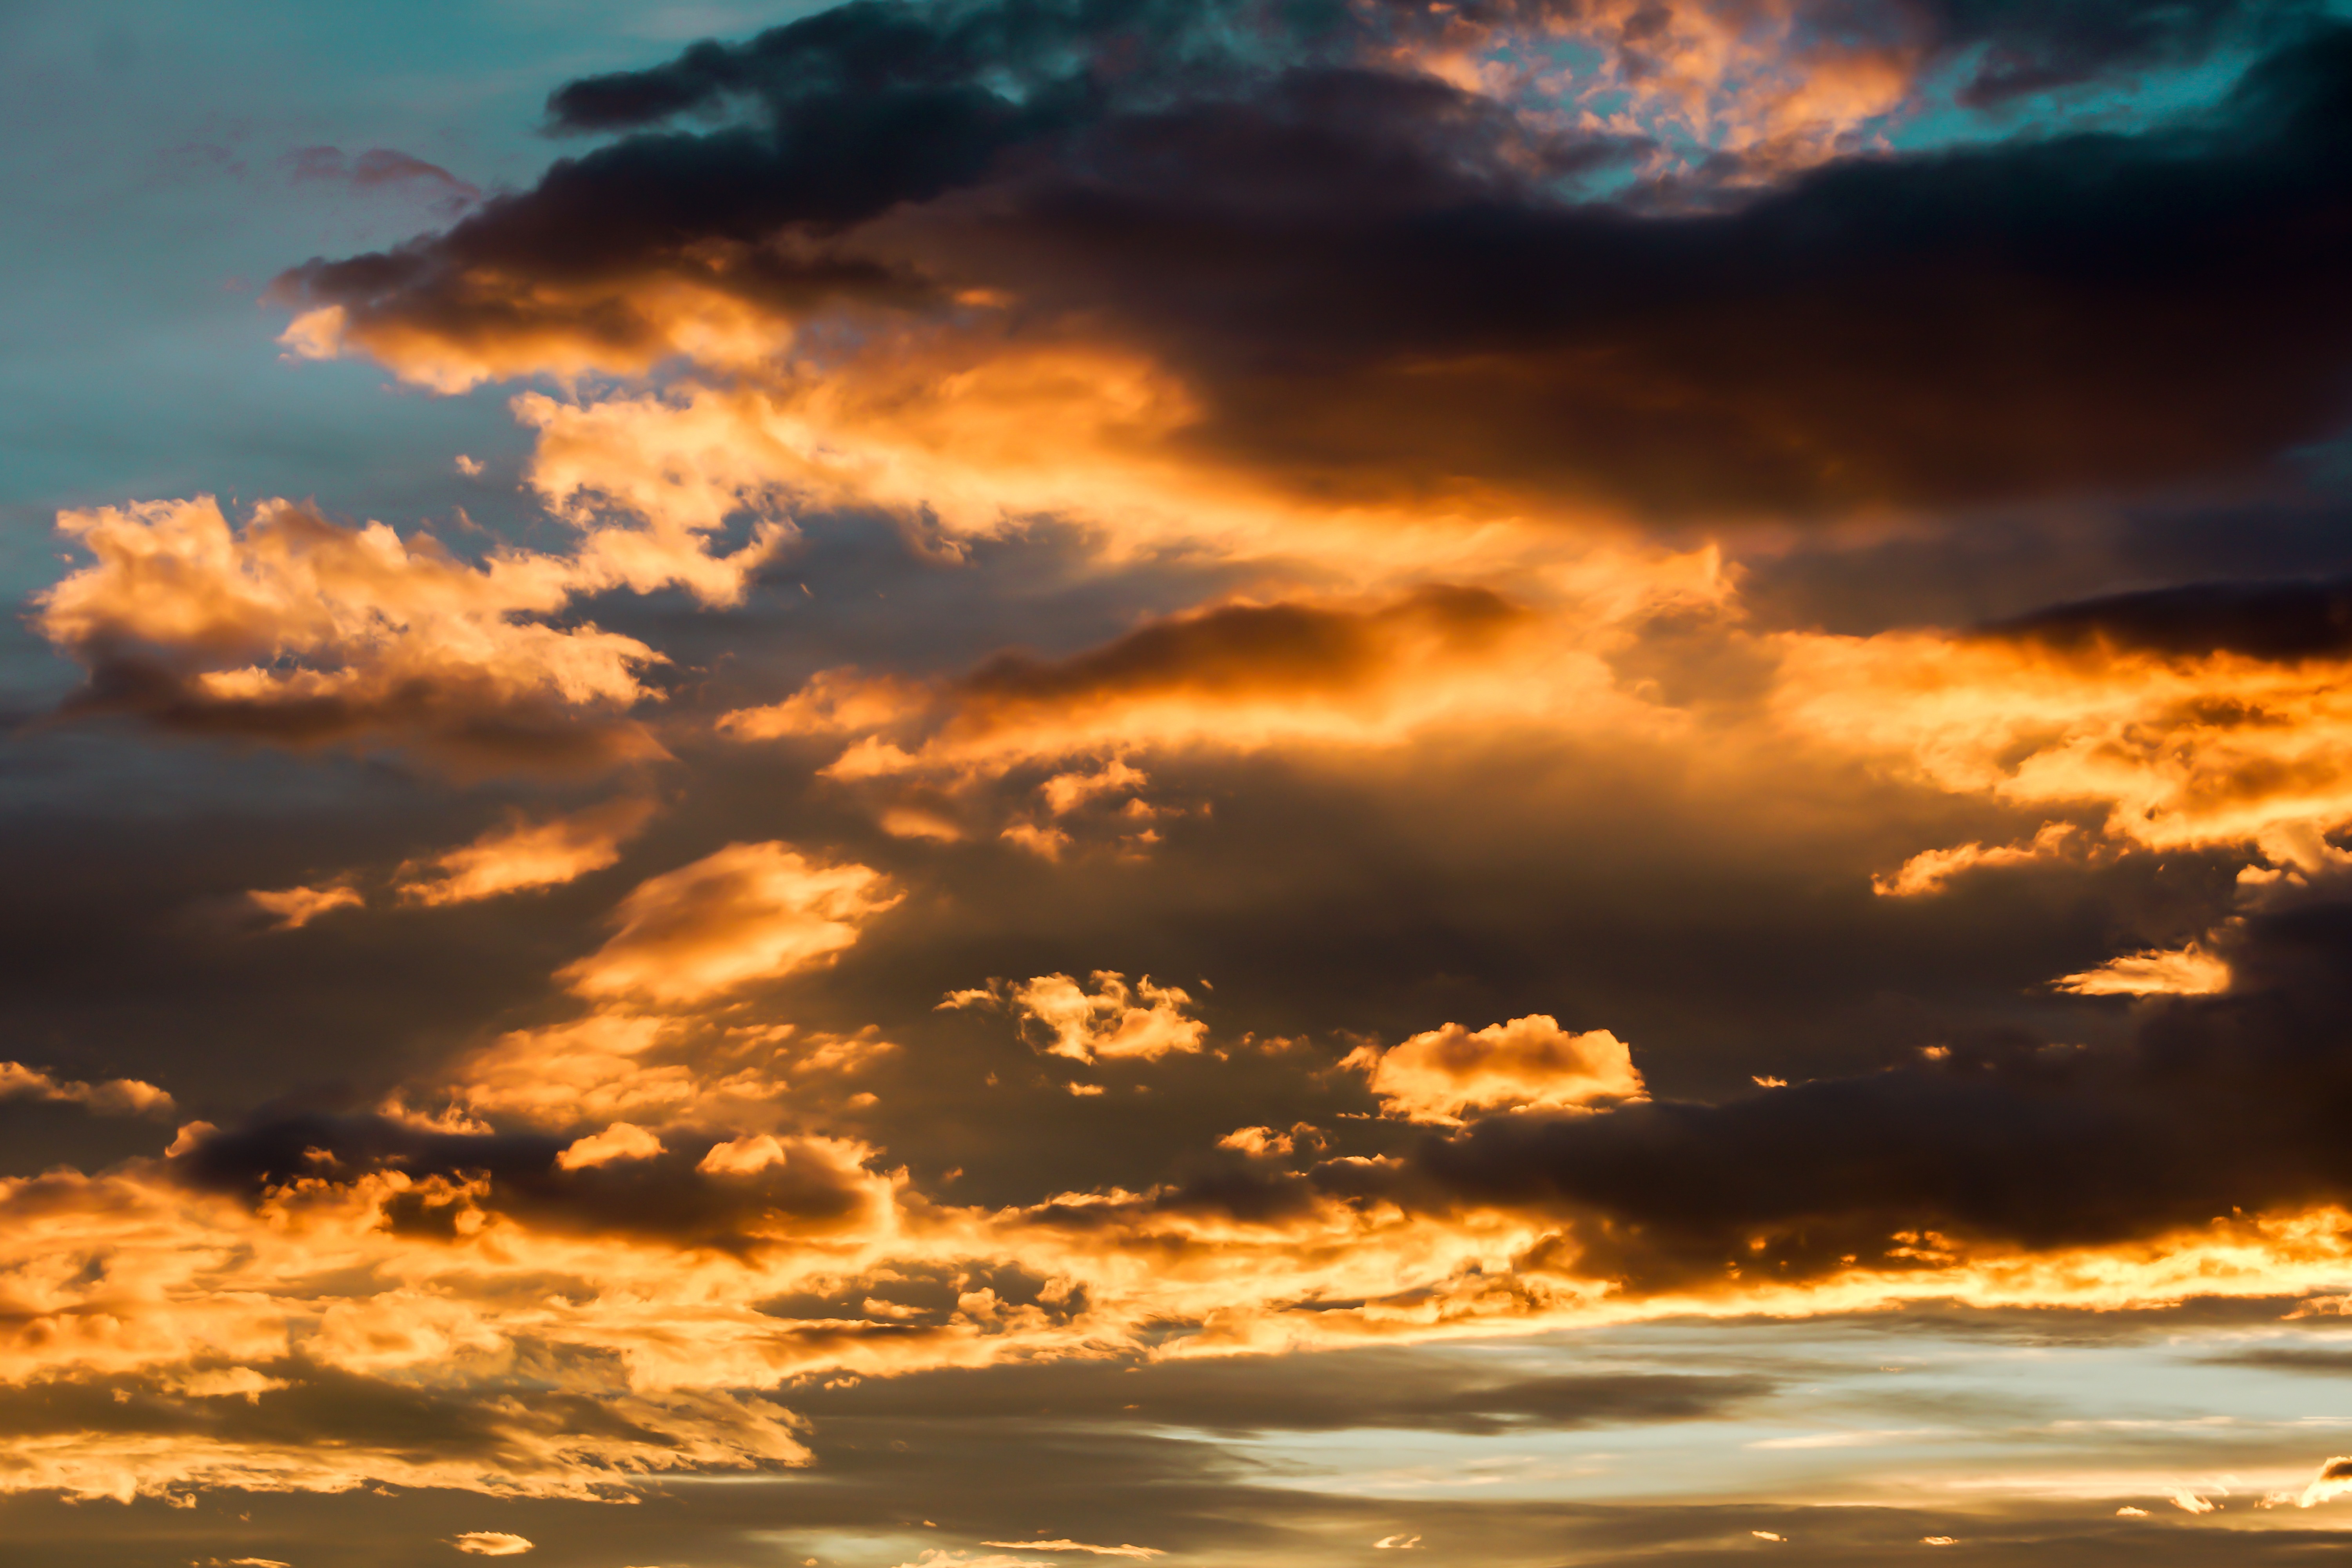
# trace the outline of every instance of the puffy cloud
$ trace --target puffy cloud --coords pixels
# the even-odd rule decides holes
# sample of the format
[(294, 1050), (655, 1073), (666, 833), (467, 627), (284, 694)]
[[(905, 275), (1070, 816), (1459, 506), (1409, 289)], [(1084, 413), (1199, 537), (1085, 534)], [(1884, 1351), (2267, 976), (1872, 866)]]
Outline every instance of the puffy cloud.
[(1364, 1069), (1385, 1114), (1416, 1121), (1458, 1126), (1466, 1110), (1561, 1110), (1643, 1098), (1645, 1089), (1626, 1045), (1607, 1030), (1569, 1033), (1550, 1016), (1533, 1015), (1472, 1032), (1454, 1023), (1412, 1037), (1384, 1052), (1366, 1045), (1350, 1055), (1346, 1064)]
[(538, 822), (518, 819), (487, 832), (469, 844), (403, 865), (397, 888), (404, 898), (422, 904), (439, 905), (473, 901), (516, 891), (554, 887), (615, 863), (623, 845), (640, 831), (657, 807), (649, 799), (624, 798), (578, 813)]
[(603, 1131), (576, 1140), (558, 1155), (556, 1164), (560, 1170), (574, 1170), (609, 1163), (616, 1161), (646, 1159), (666, 1152), (657, 1135), (629, 1122), (614, 1122)]
[(691, 1003), (827, 961), (856, 942), (863, 926), (899, 900), (880, 873), (860, 864), (815, 862), (778, 842), (733, 844), (682, 868), (648, 879), (628, 895), (614, 914), (616, 932), (602, 948), (562, 972), (573, 990), (591, 997), (639, 996), (657, 1005)]
[(2267, 1494), (2258, 1506), (2268, 1508), (2286, 1504), (2306, 1509), (2329, 1501), (2352, 1489), (2352, 1457), (2338, 1456), (2325, 1460), (2315, 1475), (2300, 1491)]
[(575, 574), (556, 558), (506, 552), (478, 567), (457, 559), (426, 535), (403, 539), (381, 522), (346, 529), (288, 501), (263, 502), (238, 531), (207, 497), (60, 514), (59, 528), (99, 558), (37, 596), (37, 628), (89, 669), (89, 682), (67, 703), (68, 714), (127, 713), (170, 730), (302, 746), (392, 740), (463, 762), (571, 762), (651, 755), (659, 749), (620, 712), (648, 695), (637, 673), (660, 657), (641, 642), (585, 625), (562, 628), (533, 618), (562, 609), (574, 590)]
[(0, 1061), (0, 1100), (25, 1100), (79, 1104), (100, 1114), (152, 1116), (167, 1119), (174, 1113), (173, 1097), (158, 1087), (137, 1079), (119, 1079), (98, 1083), (64, 1079), (14, 1061)]
[(453, 1539), (452, 1543), (460, 1552), (488, 1556), (506, 1556), (521, 1554), (534, 1550), (534, 1543), (521, 1536), (507, 1532), (490, 1531), (464, 1532)]
[[(2141, 625), (2138, 635), (2059, 636), (2025, 622), (2016, 634), (1958, 636), (1899, 631), (1864, 638), (1801, 636), (1785, 638), (1777, 705), (1784, 722), (1811, 738), (1873, 755), (1900, 757), (1927, 783), (2033, 808), (2105, 807), (2105, 834), (2117, 845), (2159, 850), (2252, 847), (2277, 863), (2310, 871), (2329, 860), (2321, 836), (2352, 821), (2352, 708), (2346, 705), (2342, 658), (2311, 646), (2237, 647), (2226, 626), (2200, 626), (2200, 601), (2137, 601), (2087, 606), (2057, 625)], [(1941, 862), (1914, 860), (1923, 879)]]
[(2071, 847), (2075, 830), (2071, 823), (2048, 823), (2029, 841), (1988, 848), (1976, 841), (1948, 848), (1926, 850), (1908, 858), (1893, 876), (1872, 878), (1873, 890), (1881, 896), (1916, 897), (1941, 892), (1954, 877), (1977, 868), (2026, 865), (2063, 857)]
[(993, 980), (987, 988), (952, 993), (939, 1005), (947, 1008), (1002, 1004), (1026, 1026), (1033, 1023), (1045, 1032), (1044, 1052), (1085, 1062), (1108, 1058), (1152, 1059), (1171, 1053), (1188, 1053), (1201, 1050), (1207, 1028), (1202, 1021), (1184, 1016), (1192, 999), (1180, 987), (1156, 985), (1146, 974), (1131, 989), (1120, 973), (1094, 972), (1092, 993), (1066, 973), (1048, 974), (1008, 986)]

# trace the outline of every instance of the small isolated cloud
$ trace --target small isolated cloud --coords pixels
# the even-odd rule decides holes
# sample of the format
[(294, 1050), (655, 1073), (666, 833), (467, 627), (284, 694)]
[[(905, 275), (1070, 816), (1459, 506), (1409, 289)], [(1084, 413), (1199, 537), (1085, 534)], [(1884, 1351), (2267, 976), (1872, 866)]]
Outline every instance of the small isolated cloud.
[(470, 1554), (490, 1556), (509, 1556), (521, 1554), (534, 1550), (534, 1543), (526, 1538), (508, 1532), (487, 1531), (459, 1533), (451, 1542), (458, 1552)]
[(640, 995), (663, 1004), (698, 1002), (730, 989), (823, 963), (856, 942), (866, 921), (898, 903), (880, 872), (856, 863), (826, 864), (809, 859), (778, 842), (734, 844), (677, 870), (651, 879), (631, 892), (615, 911), (616, 933), (597, 952), (562, 972), (574, 990), (588, 996)]
[(484, 471), (484, 465), (478, 460), (464, 454), (458, 454), (455, 458), (455, 466), (458, 472), (469, 478), (479, 477)]
[(461, 847), (401, 866), (398, 890), (408, 901), (433, 906), (469, 902), (513, 892), (553, 888), (615, 863), (623, 845), (640, 832), (656, 809), (652, 801), (625, 797), (572, 815), (539, 822), (516, 818)]
[(1755, 1530), (1750, 1532), (1752, 1537), (1759, 1540), (1772, 1542), (1785, 1542), (1788, 1538), (1776, 1532), (1763, 1530)]
[(1977, 841), (1948, 848), (1931, 849), (1912, 857), (1891, 877), (1873, 876), (1873, 891), (1882, 897), (1924, 897), (1942, 892), (1953, 878), (1965, 871), (1980, 868), (2019, 865), (2063, 858), (2076, 829), (2068, 822), (2047, 823), (2032, 840), (1988, 848)]
[(1167, 1554), (1161, 1550), (1128, 1544), (1107, 1546), (1086, 1543), (1066, 1539), (1019, 1542), (989, 1541), (982, 1544), (1013, 1550), (1059, 1552), (1082, 1552), (1100, 1556), (1119, 1557), (1145, 1560)]
[(604, 1131), (579, 1139), (558, 1154), (557, 1166), (566, 1171), (593, 1167), (622, 1161), (651, 1158), (665, 1152), (663, 1143), (654, 1133), (627, 1121), (611, 1123)]
[(300, 929), (326, 913), (340, 909), (363, 907), (364, 896), (355, 888), (338, 884), (320, 887), (299, 886), (278, 890), (250, 889), (245, 896), (253, 906), (274, 918), (271, 929), (281, 931)]
[(787, 1163), (787, 1153), (780, 1141), (770, 1133), (749, 1135), (712, 1146), (696, 1168), (700, 1173), (719, 1175), (744, 1175)]
[(2231, 978), (2228, 963), (2192, 943), (2178, 950), (2152, 950), (2114, 959), (2093, 969), (2068, 974), (2053, 983), (2058, 989), (2084, 995), (2210, 994), (2227, 990)]
[(356, 190), (410, 189), (436, 194), (436, 206), (455, 212), (480, 197), (480, 189), (442, 167), (394, 149), (373, 148), (351, 156), (332, 145), (299, 148), (287, 160), (295, 181), (346, 184)]
[(2168, 1500), (2175, 1507), (2193, 1515), (2201, 1515), (2219, 1511), (2222, 1505), (2216, 1501), (2184, 1489), (2172, 1494)]
[(121, 1079), (97, 1083), (58, 1079), (51, 1074), (11, 1061), (0, 1062), (0, 1101), (28, 1099), (46, 1102), (79, 1104), (99, 1114), (170, 1117), (175, 1109), (172, 1095), (159, 1088), (140, 1080)]
[(1942, 1535), (1929, 1535), (1922, 1538), (1922, 1544), (1933, 1546), (1948, 1546), (1958, 1544), (1958, 1538)]
[(1454, 1023), (1411, 1037), (1384, 1053), (1368, 1045), (1351, 1053), (1342, 1064), (1364, 1069), (1386, 1115), (1430, 1124), (1460, 1125), (1465, 1110), (1567, 1110), (1645, 1097), (1642, 1077), (1631, 1062), (1629, 1047), (1608, 1030), (1568, 1033), (1550, 1016), (1533, 1015), (1472, 1032)]
[(1069, 974), (1043, 975), (1009, 987), (993, 979), (984, 987), (950, 993), (938, 1006), (942, 1009), (1003, 1005), (1024, 1024), (1042, 1026), (1048, 1038), (1042, 1051), (1089, 1063), (1101, 1058), (1154, 1058), (1167, 1054), (1198, 1052), (1205, 1037), (1206, 1024), (1184, 1015), (1192, 999), (1181, 988), (1158, 985), (1147, 974), (1130, 989), (1120, 973), (1097, 971), (1090, 976), (1096, 989), (1090, 993)]
[(1408, 1536), (1399, 1534), (1382, 1538), (1373, 1543), (1375, 1549), (1389, 1549), (1408, 1550), (1420, 1548), (1422, 1538), (1419, 1534)]
[(2116, 1510), (2116, 1516), (2119, 1518), (2147, 1518), (2151, 1517), (2148, 1510), (2133, 1506), (2126, 1505)]

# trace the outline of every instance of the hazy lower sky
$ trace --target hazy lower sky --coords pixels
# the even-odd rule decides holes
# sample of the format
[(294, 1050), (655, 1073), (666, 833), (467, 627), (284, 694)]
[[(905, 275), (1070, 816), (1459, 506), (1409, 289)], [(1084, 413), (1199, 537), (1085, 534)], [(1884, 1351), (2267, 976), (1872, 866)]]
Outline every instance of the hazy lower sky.
[(1954, 1563), (2231, 1565), (2311, 1561), (2352, 1517), (2352, 21), (2329, 4), (2105, 0), (856, 0), (846, 5), (0, 3), (0, 579), (18, 609), (0, 636), (0, 1568), (389, 1568), (506, 1555), (561, 1568), (1000, 1568)]

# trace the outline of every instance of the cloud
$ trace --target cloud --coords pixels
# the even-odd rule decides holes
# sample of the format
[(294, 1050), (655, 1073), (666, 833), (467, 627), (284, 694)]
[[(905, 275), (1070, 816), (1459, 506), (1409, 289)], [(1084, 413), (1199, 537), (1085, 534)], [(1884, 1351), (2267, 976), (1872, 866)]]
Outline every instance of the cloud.
[(562, 971), (571, 988), (590, 997), (633, 996), (661, 1005), (691, 1003), (824, 963), (856, 942), (863, 926), (900, 900), (879, 872), (859, 864), (815, 862), (778, 842), (733, 844), (687, 867), (644, 881), (623, 900), (612, 918), (617, 931), (595, 952)]
[(988, 1540), (982, 1544), (1013, 1550), (1059, 1552), (1081, 1552), (1093, 1555), (1129, 1558), (1143, 1561), (1168, 1554), (1160, 1550), (1127, 1544), (1113, 1546), (1094, 1545), (1064, 1539), (1015, 1542)]
[(153, 1085), (135, 1079), (119, 1079), (98, 1083), (64, 1079), (14, 1061), (0, 1061), (0, 1100), (25, 1100), (82, 1105), (100, 1114), (149, 1116), (168, 1120), (176, 1110), (173, 1096)]
[(2352, 1457), (2331, 1457), (2322, 1464), (2314, 1478), (2299, 1491), (2276, 1492), (2265, 1495), (2256, 1506), (2266, 1509), (2288, 1504), (2304, 1509), (2308, 1509), (2329, 1501), (2352, 1489)]
[(2231, 973), (2226, 962), (2193, 944), (2179, 950), (2153, 950), (2114, 959), (2095, 968), (2064, 976), (2052, 983), (2061, 990), (2086, 995), (2207, 994), (2228, 989)]
[(65, 704), (68, 716), (129, 715), (170, 731), (302, 747), (391, 740), (462, 763), (572, 763), (654, 755), (659, 749), (620, 713), (650, 694), (636, 673), (660, 658), (643, 643), (585, 625), (565, 628), (520, 617), (555, 612), (571, 598), (575, 575), (561, 561), (513, 552), (473, 567), (422, 534), (404, 540), (382, 523), (345, 529), (290, 502), (263, 502), (237, 531), (208, 497), (60, 514), (59, 529), (99, 558), (37, 597), (37, 628), (89, 670), (89, 682)]
[(1785, 639), (1775, 710), (1796, 734), (1866, 755), (1899, 758), (1921, 779), (1938, 787), (2027, 808), (2105, 807), (2105, 835), (2115, 846), (2158, 850), (2253, 847), (2279, 865), (2306, 872), (2328, 862), (2322, 836), (2352, 821), (2352, 711), (2343, 703), (2342, 661), (2324, 655), (2275, 658), (2222, 647), (2162, 650), (2104, 640), (2053, 644), (2026, 634), (1958, 636), (1903, 631), (1865, 637), (1792, 636)]
[(373, 148), (352, 157), (331, 146), (314, 146), (299, 149), (287, 159), (296, 180), (345, 182), (362, 189), (419, 181), (442, 186), (448, 195), (467, 199), (480, 195), (478, 188), (460, 180), (443, 168), (393, 149)]
[(1097, 971), (1090, 977), (1097, 989), (1090, 993), (1068, 974), (1054, 973), (1008, 986), (995, 981), (982, 990), (951, 993), (939, 1006), (950, 1008), (1002, 1004), (1025, 1026), (1034, 1023), (1045, 1032), (1044, 1052), (1090, 1063), (1102, 1059), (1154, 1059), (1171, 1053), (1192, 1053), (1202, 1049), (1207, 1025), (1184, 1014), (1192, 1000), (1182, 988), (1157, 985), (1146, 974), (1131, 989), (1120, 973)]
[(525, 1553), (534, 1549), (534, 1543), (523, 1537), (512, 1533), (491, 1531), (476, 1531), (463, 1533), (454, 1538), (452, 1543), (460, 1552), (488, 1556), (506, 1556)]
[(362, 908), (366, 900), (359, 889), (344, 884), (332, 884), (320, 887), (301, 886), (275, 890), (252, 889), (244, 896), (253, 906), (274, 918), (273, 929), (280, 931), (299, 930), (322, 915), (340, 909)]
[(621, 846), (637, 834), (657, 808), (653, 801), (626, 797), (570, 816), (535, 822), (516, 818), (462, 847), (406, 863), (401, 868), (398, 891), (409, 901), (429, 905), (453, 904), (561, 885), (616, 862)]
[(659, 1137), (629, 1122), (614, 1122), (602, 1132), (577, 1139), (557, 1156), (557, 1168), (569, 1171), (605, 1164), (617, 1161), (650, 1158), (666, 1152)]
[(1385, 1114), (1410, 1121), (1458, 1126), (1465, 1110), (1559, 1110), (1643, 1098), (1644, 1088), (1626, 1046), (1607, 1029), (1570, 1034), (1549, 1016), (1533, 1015), (1472, 1032), (1454, 1023), (1417, 1035), (1383, 1052), (1367, 1045), (1351, 1054), (1345, 1064), (1363, 1068)]
[[(809, 16), (737, 46), (704, 45), (667, 66), (571, 84), (551, 100), (559, 124), (623, 132), (435, 237), (400, 249), (302, 267), (279, 281), (305, 353), (364, 352), (443, 389), (536, 372), (635, 374), (675, 353), (730, 375), (792, 363), (811, 321), (858, 321), (823, 366), (838, 393), (790, 409), (819, 423), (802, 450), (838, 447), (824, 416), (918, 331), (963, 340), (981, 362), (1073, 349), (1156, 391), (1152, 426), (1200, 464), (1327, 500), (1497, 498), (1712, 517), (2135, 489), (2205, 479), (2243, 481), (2337, 425), (2335, 253), (2325, 221), (2342, 175), (2335, 62), (2346, 41), (2303, 6), (2263, 27), (2242, 5), (2188, 6), (2171, 22), (2051, 22), (1954, 5), (1904, 7), (1860, 26), (1847, 9), (1688, 4), (1654, 8), (1532, 6), (1471, 21), (1386, 6), (1261, 26), (1241, 51), (1219, 5), (1118, 12), (888, 5)], [(1885, 153), (1860, 133), (1955, 76), (1983, 101), (2260, 45), (2273, 50), (2203, 122)], [(1528, 45), (1581, 33), (1603, 63), (1582, 125)], [(2148, 321), (2168, 321), (2198, 353), (2148, 357)], [(1625, 190), (1621, 172), (1680, 135), (1684, 148)], [(1744, 203), (1706, 199), (1723, 180), (1766, 188)], [(2031, 362), (2033, 398), (1992, 395)], [(2128, 262), (2131, 291), (2094, 286)]]
[(1872, 877), (1873, 891), (1880, 896), (1917, 897), (1942, 892), (1954, 876), (1979, 868), (2031, 864), (2063, 857), (2071, 847), (2075, 830), (2072, 823), (2047, 823), (2031, 841), (1988, 848), (1974, 841), (1949, 848), (1926, 850), (1908, 858), (1892, 877)]

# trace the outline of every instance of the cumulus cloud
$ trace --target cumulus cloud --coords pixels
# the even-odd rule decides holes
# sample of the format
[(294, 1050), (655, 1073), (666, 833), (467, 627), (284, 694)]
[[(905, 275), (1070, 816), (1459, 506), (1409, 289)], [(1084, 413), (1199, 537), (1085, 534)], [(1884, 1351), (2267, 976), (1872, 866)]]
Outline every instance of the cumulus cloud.
[(659, 1005), (694, 1003), (738, 987), (824, 963), (856, 942), (863, 926), (900, 900), (879, 872), (860, 864), (817, 862), (778, 842), (733, 844), (684, 868), (646, 880), (626, 896), (612, 917), (617, 931), (602, 948), (562, 972), (572, 989), (590, 997), (634, 996)]
[(2029, 841), (1988, 848), (1975, 841), (1948, 848), (1930, 849), (1911, 857), (1891, 876), (1872, 878), (1873, 891), (1881, 896), (1918, 897), (1941, 892), (1954, 877), (1974, 868), (2030, 864), (2063, 857), (2071, 847), (2076, 831), (2071, 823), (2048, 823)]
[(628, 1122), (614, 1122), (603, 1131), (575, 1140), (558, 1155), (556, 1163), (559, 1170), (575, 1170), (610, 1163), (616, 1161), (647, 1159), (666, 1152), (657, 1135)]
[(620, 715), (649, 694), (638, 672), (661, 658), (642, 642), (586, 625), (560, 628), (541, 618), (564, 606), (578, 583), (572, 569), (554, 558), (509, 552), (478, 567), (457, 559), (425, 534), (404, 539), (381, 522), (347, 529), (289, 501), (261, 502), (243, 530), (234, 530), (213, 499), (61, 513), (58, 528), (98, 558), (38, 596), (36, 627), (89, 670), (89, 683), (66, 704), (68, 714), (125, 714), (178, 731), (301, 746), (394, 741), (464, 762), (573, 761), (652, 755), (658, 748)]
[(1131, 988), (1120, 973), (1096, 971), (1090, 977), (1096, 988), (1092, 993), (1068, 974), (1055, 973), (1008, 985), (993, 980), (986, 988), (951, 993), (940, 1005), (944, 1008), (1002, 1005), (1027, 1028), (1034, 1024), (1043, 1035), (1042, 1051), (1084, 1062), (1124, 1058), (1152, 1059), (1172, 1053), (1191, 1053), (1201, 1049), (1206, 1035), (1206, 1023), (1184, 1014), (1192, 998), (1180, 987), (1156, 985), (1147, 974)]
[(1570, 1033), (1549, 1016), (1533, 1015), (1472, 1032), (1454, 1023), (1414, 1036), (1385, 1051), (1366, 1045), (1349, 1055), (1345, 1064), (1363, 1069), (1384, 1113), (1409, 1121), (1460, 1126), (1465, 1110), (1554, 1110), (1580, 1109), (1643, 1097), (1644, 1086), (1626, 1045), (1607, 1030)]
[(176, 1110), (172, 1095), (155, 1086), (137, 1079), (121, 1079), (94, 1083), (61, 1079), (12, 1061), (0, 1061), (0, 1100), (23, 1100), (78, 1104), (101, 1114), (148, 1116), (169, 1119)]

